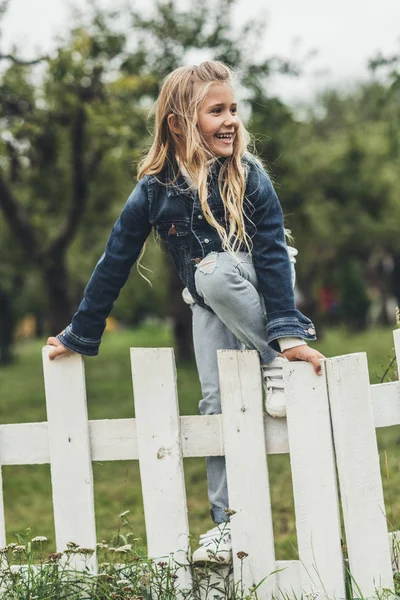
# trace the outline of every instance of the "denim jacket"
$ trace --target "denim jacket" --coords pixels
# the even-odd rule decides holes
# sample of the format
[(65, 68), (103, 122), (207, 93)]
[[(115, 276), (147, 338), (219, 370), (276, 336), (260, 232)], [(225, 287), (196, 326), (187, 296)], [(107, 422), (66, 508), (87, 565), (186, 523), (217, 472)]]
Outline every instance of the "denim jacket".
[[(157, 176), (144, 176), (138, 183), (128, 199), (110, 234), (104, 253), (97, 264), (87, 285), (80, 305), (70, 324), (58, 337), (62, 344), (76, 352), (87, 355), (97, 355), (107, 317), (129, 275), (131, 268), (139, 256), (145, 242), (153, 227), (164, 241), (182, 282), (189, 290), (196, 302), (210, 310), (198, 294), (195, 285), (195, 267), (209, 252), (223, 252), (222, 243), (217, 230), (208, 224), (202, 211), (197, 192), (192, 192), (181, 173), (176, 178), (177, 164), (171, 161), (170, 166)], [(244, 160), (247, 168), (247, 179), (244, 209), (246, 228), (252, 239), (252, 259), (267, 312), (267, 340), (277, 350), (276, 339), (284, 337), (297, 337), (307, 340), (316, 340), (314, 324), (296, 309), (292, 285), (290, 265), (284, 233), (282, 209), (269, 177), (250, 155)], [(208, 203), (215, 218), (221, 225), (226, 227), (224, 206), (218, 187), (218, 174), (224, 158), (214, 163), (210, 169), (208, 183), (209, 196)]]

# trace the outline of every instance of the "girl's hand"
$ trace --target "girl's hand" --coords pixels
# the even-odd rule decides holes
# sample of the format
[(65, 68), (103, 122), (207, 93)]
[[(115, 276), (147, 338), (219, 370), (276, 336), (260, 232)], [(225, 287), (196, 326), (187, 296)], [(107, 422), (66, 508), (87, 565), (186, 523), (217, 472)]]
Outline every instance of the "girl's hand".
[(50, 352), (49, 355), (50, 360), (54, 360), (57, 357), (61, 356), (65, 356), (74, 354), (73, 352), (61, 344), (61, 342), (55, 337), (49, 337), (47, 340), (47, 345), (54, 346), (55, 346), (55, 349)]
[(299, 360), (309, 362), (313, 365), (314, 370), (317, 375), (322, 375), (322, 371), (320, 361), (320, 359), (327, 358), (318, 351), (310, 347), (306, 343), (286, 350), (285, 349), (283, 353), (285, 358), (286, 358), (290, 361), (294, 361)]

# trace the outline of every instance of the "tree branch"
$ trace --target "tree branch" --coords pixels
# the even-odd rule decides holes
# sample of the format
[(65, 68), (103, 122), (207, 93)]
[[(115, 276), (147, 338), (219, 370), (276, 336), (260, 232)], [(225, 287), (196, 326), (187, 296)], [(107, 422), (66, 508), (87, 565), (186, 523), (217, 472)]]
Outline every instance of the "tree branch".
[(87, 175), (85, 166), (84, 155), (85, 130), (87, 117), (84, 105), (78, 108), (72, 125), (71, 134), (71, 151), (72, 155), (71, 159), (72, 169), (72, 194), (71, 207), (64, 226), (62, 228), (60, 233), (51, 246), (51, 252), (56, 253), (62, 253), (73, 238), (77, 230), (85, 210), (87, 201), (88, 194)]
[(13, 63), (17, 65), (24, 66), (34, 65), (39, 63), (45, 60), (48, 60), (49, 56), (44, 56), (34, 59), (30, 60), (26, 60), (20, 59), (10, 54), (1, 54), (0, 52), (0, 60), (9, 60), (13, 62)]
[(87, 173), (88, 181), (91, 181), (97, 170), (103, 158), (105, 153), (104, 148), (99, 147), (93, 151), (89, 159)]

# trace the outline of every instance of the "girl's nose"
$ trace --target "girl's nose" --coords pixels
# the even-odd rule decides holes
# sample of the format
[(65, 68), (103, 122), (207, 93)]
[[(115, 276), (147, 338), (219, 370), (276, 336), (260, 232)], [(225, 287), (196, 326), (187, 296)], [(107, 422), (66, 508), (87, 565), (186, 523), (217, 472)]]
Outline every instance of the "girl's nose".
[(234, 124), (236, 121), (236, 116), (232, 115), (228, 115), (225, 119), (224, 124), (225, 126), (229, 126)]

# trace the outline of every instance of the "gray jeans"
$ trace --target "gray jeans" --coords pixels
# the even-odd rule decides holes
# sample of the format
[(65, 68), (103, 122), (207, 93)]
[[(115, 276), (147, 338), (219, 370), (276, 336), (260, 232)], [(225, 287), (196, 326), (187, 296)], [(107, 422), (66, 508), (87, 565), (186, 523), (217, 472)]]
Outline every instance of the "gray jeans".
[[(202, 398), (199, 404), (200, 413), (204, 415), (217, 414), (221, 413), (219, 381), (217, 361), (217, 349), (256, 349), (259, 353), (261, 365), (270, 362), (278, 355), (267, 343), (266, 334), (266, 317), (263, 299), (258, 290), (257, 278), (250, 256), (242, 252), (238, 253), (235, 258), (225, 252), (208, 254), (197, 266), (195, 281), (197, 291), (204, 299), (205, 303), (213, 309), (213, 313), (195, 303), (191, 305), (193, 316), (193, 336), (196, 361), (202, 392)], [(207, 457), (208, 494), (211, 507), (211, 515), (216, 524), (228, 520), (224, 509), (229, 507), (225, 463), (225, 456)]]

